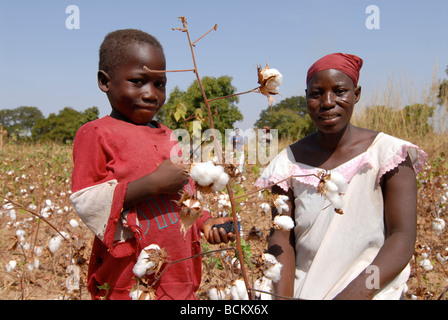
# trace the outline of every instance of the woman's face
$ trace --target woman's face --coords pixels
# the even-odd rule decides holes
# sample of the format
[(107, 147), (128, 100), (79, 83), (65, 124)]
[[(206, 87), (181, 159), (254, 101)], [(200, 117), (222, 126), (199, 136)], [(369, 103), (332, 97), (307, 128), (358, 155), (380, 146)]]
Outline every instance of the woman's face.
[(306, 93), (307, 105), (309, 115), (319, 131), (326, 133), (336, 133), (341, 131), (349, 124), (355, 105), (359, 100), (361, 92), (361, 87), (355, 88), (352, 79), (342, 72), (332, 69), (317, 72), (308, 82)]

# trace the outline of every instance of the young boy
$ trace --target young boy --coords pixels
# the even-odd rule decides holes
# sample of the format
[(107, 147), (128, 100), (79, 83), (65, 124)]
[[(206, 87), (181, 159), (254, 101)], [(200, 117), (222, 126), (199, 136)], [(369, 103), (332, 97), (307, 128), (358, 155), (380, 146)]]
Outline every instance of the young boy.
[[(211, 226), (233, 219), (225, 218), (212, 219), (207, 212), (190, 228), (184, 237), (180, 229), (179, 208), (174, 200), (179, 200), (179, 192), (185, 190), (192, 195), (195, 186), (188, 175), (188, 170), (181, 164), (175, 164), (170, 154), (180, 155), (180, 149), (175, 141), (170, 139), (171, 131), (165, 126), (152, 120), (165, 101), (166, 74), (147, 71), (142, 67), (146, 66), (152, 70), (166, 70), (163, 48), (153, 36), (138, 30), (129, 29), (115, 31), (106, 36), (100, 48), (98, 80), (99, 88), (106, 93), (112, 108), (110, 115), (83, 125), (76, 135), (73, 151), (74, 163), (71, 200), (78, 214), (84, 222), (95, 234), (88, 274), (88, 287), (93, 299), (130, 299), (129, 293), (135, 282), (132, 269), (142, 249), (151, 244), (157, 244), (166, 251), (169, 261), (175, 261), (193, 256), (201, 251), (199, 240), (201, 230), (210, 243), (215, 244), (234, 240), (234, 235)], [(196, 257), (170, 266), (154, 286), (157, 299), (194, 299), (201, 280), (201, 257)]]

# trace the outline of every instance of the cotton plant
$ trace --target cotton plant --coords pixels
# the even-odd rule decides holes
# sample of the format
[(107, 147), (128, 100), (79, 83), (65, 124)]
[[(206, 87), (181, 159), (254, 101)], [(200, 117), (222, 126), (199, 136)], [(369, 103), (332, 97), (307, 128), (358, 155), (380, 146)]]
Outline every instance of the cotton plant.
[(61, 235), (57, 234), (59, 235), (57, 235), (53, 237), (49, 240), (48, 247), (51, 253), (54, 254), (58, 251), (61, 245), (63, 239)]
[(255, 297), (260, 300), (272, 300), (273, 297), (271, 293), (272, 293), (273, 289), (272, 284), (272, 280), (269, 279), (264, 276), (262, 276), (262, 277), (256, 280), (254, 284), (254, 289), (258, 291), (255, 292)]
[(249, 300), (249, 297), (246, 286), (245, 281), (241, 279), (237, 279), (239, 280), (234, 281), (232, 286), (230, 290), (231, 294), (233, 300)]
[(192, 226), (196, 220), (203, 216), (203, 206), (201, 200), (197, 199), (197, 195), (191, 195), (184, 190), (180, 195), (180, 199), (174, 202), (180, 207), (179, 214), (181, 226), (181, 231), (185, 237), (187, 232)]
[(289, 230), (293, 229), (295, 225), (294, 222), (291, 217), (284, 215), (278, 215), (274, 218), (273, 222), (273, 225), (274, 229), (279, 230), (289, 231)]
[(226, 298), (230, 293), (231, 292), (229, 287), (223, 288), (218, 288), (214, 287), (214, 288), (209, 289), (208, 293), (209, 295), (209, 299), (212, 300), (225, 300)]
[(155, 291), (149, 283), (147, 276), (158, 275), (162, 267), (167, 261), (167, 252), (157, 244), (151, 244), (141, 250), (141, 251), (137, 260), (132, 270), (135, 276), (136, 282), (130, 291), (129, 295), (132, 300), (155, 300)]
[(278, 282), (281, 278), (281, 271), (283, 266), (273, 255), (268, 253), (264, 253), (262, 256), (262, 268), (261, 268), (264, 276), (268, 279), (275, 283), (276, 282)]
[(318, 193), (326, 197), (331, 203), (334, 207), (334, 211), (339, 214), (343, 215), (343, 207), (344, 205), (343, 196), (346, 191), (348, 186), (347, 182), (342, 174), (336, 171), (322, 171), (320, 174), (320, 181), (318, 187)]
[(224, 167), (220, 165), (215, 165), (213, 161), (207, 161), (194, 164), (190, 171), (190, 177), (199, 185), (199, 189), (203, 192), (218, 192), (223, 190), (226, 186), (229, 181), (229, 175), (224, 171)]
[(151, 244), (144, 248), (140, 253), (136, 263), (133, 268), (133, 272), (137, 277), (141, 278), (145, 276), (151, 275), (159, 272), (161, 268), (166, 261), (167, 255), (164, 249), (161, 249), (159, 245), (155, 244)]
[(432, 222), (432, 230), (437, 234), (435, 235), (440, 236), (443, 232), (445, 228), (445, 221), (441, 218), (435, 218)]
[(271, 208), (270, 204), (266, 202), (264, 202), (260, 204), (260, 208), (264, 214), (268, 214), (270, 212)]
[(276, 101), (271, 96), (279, 94), (279, 87), (281, 86), (283, 78), (282, 74), (276, 69), (270, 68), (268, 63), (266, 63), (266, 67), (262, 69), (261, 66), (257, 66), (258, 72), (258, 83), (261, 85), (258, 89), (261, 94), (265, 95), (268, 99), (270, 104), (272, 104)]
[(285, 195), (275, 195), (274, 198), (273, 202), (277, 210), (278, 214), (282, 214), (284, 210), (285, 212), (289, 211), (289, 206), (287, 203), (288, 200), (289, 202), (289, 197)]
[(11, 260), (6, 264), (5, 269), (6, 267), (6, 272), (10, 273), (16, 268), (17, 264), (18, 263), (14, 260)]

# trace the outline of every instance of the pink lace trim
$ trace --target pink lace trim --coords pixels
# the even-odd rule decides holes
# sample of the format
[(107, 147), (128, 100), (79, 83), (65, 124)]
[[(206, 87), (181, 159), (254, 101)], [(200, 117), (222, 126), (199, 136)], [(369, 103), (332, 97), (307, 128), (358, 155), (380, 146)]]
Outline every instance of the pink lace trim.
[[(318, 175), (323, 169), (312, 167), (307, 168), (305, 164), (298, 163), (294, 164), (289, 174), (290, 177), (301, 183), (309, 185), (317, 188), (319, 181)], [(371, 168), (372, 166), (365, 153), (350, 160), (344, 164), (332, 170), (340, 172), (343, 175), (347, 182), (350, 182), (354, 175), (362, 168)], [(269, 178), (261, 178), (256, 181), (255, 185), (256, 187), (265, 188), (274, 183), (279, 185), (283, 190), (288, 191), (288, 180), (278, 183), (278, 182), (283, 180), (287, 177), (281, 177), (273, 173)]]
[[(422, 170), (427, 159), (426, 153), (416, 146), (412, 144), (403, 144), (399, 152), (396, 152), (394, 156), (380, 168), (378, 176), (378, 182), (383, 175), (389, 171), (394, 169), (406, 159), (409, 149), (413, 149), (415, 153), (414, 157), (411, 157), (416, 175)], [(356, 174), (361, 170), (368, 170), (374, 167), (368, 155), (368, 152), (365, 152), (332, 170), (342, 173), (348, 184)], [(317, 188), (319, 180), (316, 176), (322, 169), (309, 166), (299, 163), (293, 165), (293, 166), (288, 176), (300, 176), (291, 178), (300, 182)], [(278, 183), (286, 178), (275, 174), (274, 174), (267, 178), (259, 178), (255, 183), (255, 187), (265, 188), (274, 183), (279, 185), (282, 189), (286, 191), (289, 189), (288, 180)]]
[(425, 164), (428, 158), (427, 154), (417, 146), (412, 144), (403, 144), (401, 148), (400, 152), (396, 153), (390, 160), (381, 167), (378, 176), (377, 182), (379, 182), (382, 176), (386, 173), (394, 169), (405, 160), (409, 153), (409, 149), (413, 149), (416, 153), (415, 158), (411, 157), (412, 164), (416, 175), (423, 170)]

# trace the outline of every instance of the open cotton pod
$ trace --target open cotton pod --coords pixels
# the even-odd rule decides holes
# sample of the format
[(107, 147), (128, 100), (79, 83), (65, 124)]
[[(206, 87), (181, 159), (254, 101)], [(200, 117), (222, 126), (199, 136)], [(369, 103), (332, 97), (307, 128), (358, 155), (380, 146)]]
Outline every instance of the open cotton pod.
[(160, 248), (157, 244), (151, 244), (143, 249), (140, 253), (136, 263), (133, 268), (133, 273), (138, 277), (142, 277), (146, 275), (150, 275), (154, 273), (158, 273), (162, 266), (165, 262), (167, 257), (165, 250)]
[(266, 67), (262, 69), (261, 66), (257, 66), (258, 76), (258, 82), (261, 86), (258, 88), (259, 92), (268, 97), (269, 103), (273, 103), (274, 99), (270, 96), (278, 94), (279, 87), (282, 83), (283, 75), (276, 69), (271, 69), (266, 62)]
[(203, 207), (201, 201), (198, 199), (194, 198), (194, 196), (190, 196), (186, 191), (182, 191), (180, 200), (174, 202), (180, 207), (179, 215), (181, 226), (181, 230), (185, 238), (187, 232), (196, 221), (198, 219), (203, 216)]
[(328, 199), (334, 207), (334, 211), (339, 214), (343, 214), (343, 206), (344, 204), (342, 196), (343, 196), (347, 189), (347, 183), (343, 175), (336, 171), (322, 171), (319, 176), (320, 180), (317, 191)]

